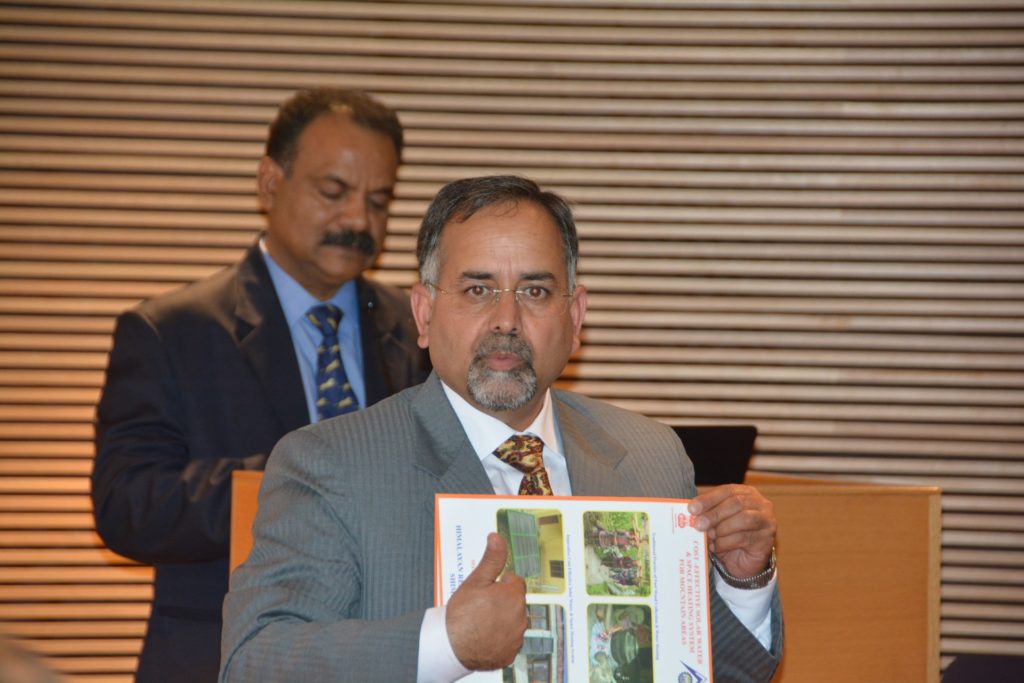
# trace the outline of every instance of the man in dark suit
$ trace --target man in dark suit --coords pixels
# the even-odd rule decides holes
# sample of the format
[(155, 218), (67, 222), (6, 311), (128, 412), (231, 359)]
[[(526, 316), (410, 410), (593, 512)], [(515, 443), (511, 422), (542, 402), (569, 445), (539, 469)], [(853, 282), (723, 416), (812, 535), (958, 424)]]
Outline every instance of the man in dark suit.
[[(282, 106), (270, 129), (266, 150), (258, 169), (258, 199), (267, 229), (239, 262), (207, 279), (146, 302), (119, 316), (98, 411), (92, 493), (97, 529), (107, 546), (124, 556), (155, 565), (154, 601), (137, 674), (138, 681), (214, 681), (218, 670), (222, 601), (228, 582), (227, 562), (231, 471), (263, 468), (274, 445), (283, 434), (338, 411), (337, 407), (320, 405), (322, 379), (316, 373), (345, 371), (348, 409), (367, 406), (425, 379), (429, 363), (418, 348), (408, 298), (402, 291), (361, 277), (381, 250), (402, 147), (402, 130), (395, 113), (364, 93), (339, 90), (301, 91)], [(326, 304), (342, 315), (330, 343), (308, 313)], [(335, 363), (320, 367), (319, 351)]]
[[(498, 533), (489, 534), (485, 555), (444, 607), (433, 607), (434, 497), (438, 492), (694, 498), (693, 468), (672, 428), (645, 417), (574, 393), (550, 388), (579, 344), (587, 293), (575, 281), (578, 246), (571, 210), (561, 198), (520, 177), (500, 176), (457, 181), (442, 188), (426, 213), (417, 243), (421, 283), (413, 287), (412, 304), (422, 346), (429, 349), (434, 370), (429, 379), (366, 410), (291, 432), (276, 446), (261, 487), (252, 554), (235, 573), (226, 599), (221, 681), (454, 681), (472, 671), (508, 666), (522, 645), (526, 624), (524, 580), (503, 571), (508, 550)], [(712, 647), (716, 680), (752, 683), (770, 681), (781, 653), (782, 625), (773, 554), (776, 521), (770, 503), (751, 487), (734, 485), (708, 490), (690, 503), (697, 528), (706, 531), (717, 564), (711, 598)], [(528, 441), (543, 453), (526, 473), (504, 460), (507, 445)]]

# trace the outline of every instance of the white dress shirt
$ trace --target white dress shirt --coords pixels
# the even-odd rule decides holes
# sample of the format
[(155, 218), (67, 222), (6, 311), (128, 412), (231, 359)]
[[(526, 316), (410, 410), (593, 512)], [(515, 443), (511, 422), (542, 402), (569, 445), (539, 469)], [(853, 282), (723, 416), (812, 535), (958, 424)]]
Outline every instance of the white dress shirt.
[[(554, 494), (560, 496), (571, 496), (571, 486), (562, 444), (555, 422), (550, 391), (546, 392), (540, 413), (526, 430), (519, 432), (497, 419), (478, 410), (442, 382), (442, 386), (474, 450), (477, 454), (497, 494), (517, 496), (523, 473), (498, 458), (492, 452), (513, 434), (529, 434), (541, 438), (544, 443), (543, 458)], [(445, 606), (428, 608), (421, 626), (417, 675), (417, 683), (451, 683), (471, 673), (457, 659), (448, 640), (445, 618)], [(775, 579), (766, 587), (752, 590), (738, 589), (725, 583), (715, 570), (715, 589), (737, 617), (757, 638), (766, 649), (771, 647), (771, 600)]]

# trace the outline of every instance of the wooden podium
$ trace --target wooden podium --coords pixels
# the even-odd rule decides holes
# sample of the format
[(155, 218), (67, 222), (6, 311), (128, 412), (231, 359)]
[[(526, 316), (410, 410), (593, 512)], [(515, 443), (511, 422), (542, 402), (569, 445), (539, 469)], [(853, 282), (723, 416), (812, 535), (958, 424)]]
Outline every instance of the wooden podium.
[[(888, 683), (939, 683), (940, 489), (933, 487), (882, 486), (782, 477), (749, 473), (746, 482), (755, 486), (773, 502), (779, 525), (777, 548), (780, 588), (786, 630), (783, 659), (774, 683), (861, 683), (866, 680)], [(233, 477), (230, 564), (232, 570), (246, 558), (252, 546), (251, 530), (262, 472), (236, 471)]]
[(232, 472), (232, 487), (229, 556), (229, 568), (231, 572), (247, 558), (252, 547), (252, 525), (256, 515), (259, 488), (263, 475), (262, 471), (236, 470)]
[(939, 683), (940, 538), (941, 534), (940, 490), (935, 487), (886, 486), (791, 478), (750, 472), (746, 480), (773, 502), (778, 521), (777, 546), (779, 585), (785, 624), (784, 654), (774, 683), (859, 683), (863, 681)]

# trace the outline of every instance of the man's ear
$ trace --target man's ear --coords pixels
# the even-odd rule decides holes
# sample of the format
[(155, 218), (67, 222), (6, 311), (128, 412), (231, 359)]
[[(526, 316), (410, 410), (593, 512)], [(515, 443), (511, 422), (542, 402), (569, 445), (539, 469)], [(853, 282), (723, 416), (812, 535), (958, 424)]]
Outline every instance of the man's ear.
[(260, 211), (268, 214), (273, 208), (279, 183), (285, 174), (283, 170), (270, 156), (264, 156), (259, 160), (257, 176), (257, 194)]
[(573, 338), (572, 353), (575, 353), (579, 348), (581, 343), (580, 338), (581, 330), (587, 307), (587, 293), (585, 287), (581, 286), (577, 286), (574, 292), (570, 305), (570, 315), (573, 327)]
[(426, 286), (421, 283), (417, 283), (412, 288), (410, 294), (410, 301), (413, 315), (418, 331), (417, 345), (424, 350), (429, 347), (429, 328), (434, 300)]

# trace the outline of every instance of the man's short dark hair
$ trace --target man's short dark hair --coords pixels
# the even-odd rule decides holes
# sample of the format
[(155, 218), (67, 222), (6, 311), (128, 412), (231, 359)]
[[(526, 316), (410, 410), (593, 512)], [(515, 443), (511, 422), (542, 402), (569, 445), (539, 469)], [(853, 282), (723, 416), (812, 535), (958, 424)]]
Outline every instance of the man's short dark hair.
[(566, 200), (556, 193), (543, 190), (533, 181), (519, 176), (507, 175), (495, 175), (463, 179), (450, 182), (439, 191), (429, 206), (422, 221), (417, 240), (417, 256), (421, 279), (424, 283), (437, 284), (436, 279), (439, 275), (438, 250), (443, 229), (450, 221), (464, 222), (481, 209), (494, 205), (508, 203), (514, 205), (524, 202), (533, 202), (548, 212), (558, 227), (563, 246), (568, 286), (571, 292), (575, 285), (578, 256), (578, 236), (571, 208)]
[(298, 139), (307, 126), (316, 118), (327, 112), (335, 112), (347, 114), (353, 122), (369, 130), (381, 133), (389, 137), (394, 146), (397, 159), (401, 161), (403, 146), (403, 130), (396, 113), (391, 109), (363, 91), (343, 89), (317, 88), (299, 91), (282, 105), (270, 127), (265, 152), (273, 160), (289, 175), (297, 153)]

